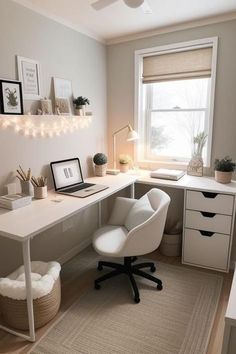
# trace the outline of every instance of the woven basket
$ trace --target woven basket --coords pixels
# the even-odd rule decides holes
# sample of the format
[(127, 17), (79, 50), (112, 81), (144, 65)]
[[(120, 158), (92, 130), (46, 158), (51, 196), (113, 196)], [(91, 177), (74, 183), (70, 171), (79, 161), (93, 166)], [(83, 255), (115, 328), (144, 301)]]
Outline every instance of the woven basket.
[[(40, 298), (33, 300), (33, 301), (35, 328), (39, 328), (43, 326), (51, 320), (57, 313), (59, 309), (61, 300), (61, 290), (60, 277), (58, 277), (50, 293)], [(3, 319), (6, 324), (13, 328), (21, 330), (25, 330), (29, 329), (28, 319), (27, 312), (27, 304), (26, 300), (18, 300), (12, 299), (8, 297), (0, 295), (0, 307)]]

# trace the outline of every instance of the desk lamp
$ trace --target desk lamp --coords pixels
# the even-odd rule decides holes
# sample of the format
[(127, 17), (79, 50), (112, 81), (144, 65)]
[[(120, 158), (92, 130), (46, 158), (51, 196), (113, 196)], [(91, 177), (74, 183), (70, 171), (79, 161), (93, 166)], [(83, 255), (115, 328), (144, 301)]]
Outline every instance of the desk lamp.
[(139, 138), (138, 134), (132, 127), (130, 124), (130, 123), (119, 129), (113, 133), (113, 169), (108, 169), (107, 172), (109, 174), (117, 174), (120, 172), (117, 168), (116, 170), (116, 135), (122, 131), (126, 129), (128, 129), (128, 133), (126, 139), (128, 141), (133, 141), (138, 139)]

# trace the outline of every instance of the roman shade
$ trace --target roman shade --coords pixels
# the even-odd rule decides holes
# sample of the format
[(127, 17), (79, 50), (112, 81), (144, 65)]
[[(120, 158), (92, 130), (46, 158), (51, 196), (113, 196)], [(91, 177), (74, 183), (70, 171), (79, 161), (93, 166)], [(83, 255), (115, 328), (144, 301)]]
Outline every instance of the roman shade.
[(212, 56), (212, 47), (208, 47), (206, 48), (194, 49), (175, 52), (163, 54), (158, 54), (150, 56), (143, 57), (143, 83), (149, 83), (172, 80), (177, 80), (191, 78), (198, 78), (209, 77), (211, 76)]

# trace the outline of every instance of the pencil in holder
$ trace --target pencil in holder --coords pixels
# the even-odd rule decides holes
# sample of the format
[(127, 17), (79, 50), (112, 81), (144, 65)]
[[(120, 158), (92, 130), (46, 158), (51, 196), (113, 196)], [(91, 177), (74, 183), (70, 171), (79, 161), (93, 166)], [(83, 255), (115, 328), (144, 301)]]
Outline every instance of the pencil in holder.
[(38, 186), (34, 186), (34, 198), (38, 199), (42, 199), (47, 198), (47, 185), (45, 186), (41, 186), (43, 187)]
[(28, 180), (20, 180), (21, 188), (21, 192), (26, 195), (33, 196), (34, 192), (33, 191), (33, 187), (30, 181)]

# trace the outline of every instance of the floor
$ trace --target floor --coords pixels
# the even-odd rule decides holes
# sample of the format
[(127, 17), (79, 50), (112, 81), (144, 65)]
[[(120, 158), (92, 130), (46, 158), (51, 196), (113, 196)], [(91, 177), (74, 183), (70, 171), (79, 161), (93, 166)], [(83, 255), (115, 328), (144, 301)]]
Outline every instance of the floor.
[[(42, 336), (61, 316), (70, 306), (80, 296), (89, 288), (93, 285), (94, 272), (90, 269), (86, 269), (85, 265), (85, 271), (80, 274), (76, 273), (76, 269), (68, 274), (66, 281), (62, 281), (62, 302), (60, 311), (56, 317), (47, 325), (37, 331), (36, 340), (39, 340)], [(231, 284), (232, 282), (233, 272), (226, 274), (222, 273), (224, 280), (219, 304), (211, 335), (207, 354), (220, 354), (221, 352), (224, 324), (224, 316), (226, 309), (230, 291)], [(0, 353), (22, 354), (26, 354), (33, 345), (21, 339), (1, 331), (0, 332)], [(151, 254), (148, 255), (148, 258), (158, 261), (169, 263), (169, 264), (180, 265), (181, 262), (179, 257), (168, 257), (161, 255), (157, 250)]]

